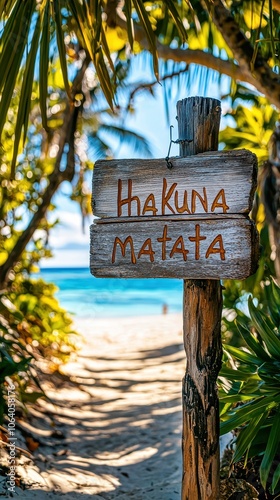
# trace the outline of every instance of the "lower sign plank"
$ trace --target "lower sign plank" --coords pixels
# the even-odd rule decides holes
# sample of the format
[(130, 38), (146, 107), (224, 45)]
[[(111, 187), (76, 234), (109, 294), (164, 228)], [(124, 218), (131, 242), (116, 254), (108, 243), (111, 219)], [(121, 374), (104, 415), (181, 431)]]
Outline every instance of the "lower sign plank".
[(211, 218), (188, 220), (173, 220), (169, 218), (159, 218), (148, 223), (144, 221), (119, 222), (120, 218), (110, 223), (99, 222), (91, 226), (91, 273), (97, 277), (123, 277), (127, 278), (160, 277), (199, 279), (243, 279), (254, 273), (257, 267), (258, 247), (258, 236), (253, 222), (245, 217), (239, 216), (230, 218)]

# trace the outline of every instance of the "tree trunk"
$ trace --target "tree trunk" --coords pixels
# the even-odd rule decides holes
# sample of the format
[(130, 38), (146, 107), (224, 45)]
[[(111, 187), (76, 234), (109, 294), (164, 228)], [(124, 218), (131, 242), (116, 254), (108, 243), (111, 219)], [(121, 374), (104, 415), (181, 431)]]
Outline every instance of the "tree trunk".
[[(54, 170), (49, 178), (49, 183), (42, 196), (42, 201), (26, 228), (19, 237), (14, 247), (11, 251), (6, 261), (0, 268), (0, 290), (5, 288), (8, 279), (9, 273), (14, 267), (19, 260), (24, 250), (38, 228), (42, 220), (45, 216), (54, 195), (63, 181), (66, 180), (71, 182), (75, 173), (74, 154), (74, 141), (77, 122), (79, 111), (78, 107), (71, 106), (68, 110), (68, 115), (64, 117), (64, 122), (60, 135), (59, 150), (56, 159)], [(67, 164), (65, 170), (59, 170), (66, 143), (70, 146), (67, 156)]]

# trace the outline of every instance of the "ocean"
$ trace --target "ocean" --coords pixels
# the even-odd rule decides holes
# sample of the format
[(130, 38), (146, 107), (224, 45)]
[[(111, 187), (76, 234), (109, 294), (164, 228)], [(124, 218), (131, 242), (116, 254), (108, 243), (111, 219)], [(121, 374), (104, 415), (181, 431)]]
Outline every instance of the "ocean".
[(40, 270), (40, 276), (46, 281), (54, 283), (59, 289), (56, 295), (59, 300), (62, 307), (68, 311), (79, 317), (87, 318), (94, 317), (99, 318), (150, 315), (162, 314), (164, 307), (169, 313), (182, 311), (183, 284), (183, 280), (160, 278), (162, 279), (126, 279), (104, 278), (96, 278), (91, 275), (89, 269), (85, 268), (49, 268)]

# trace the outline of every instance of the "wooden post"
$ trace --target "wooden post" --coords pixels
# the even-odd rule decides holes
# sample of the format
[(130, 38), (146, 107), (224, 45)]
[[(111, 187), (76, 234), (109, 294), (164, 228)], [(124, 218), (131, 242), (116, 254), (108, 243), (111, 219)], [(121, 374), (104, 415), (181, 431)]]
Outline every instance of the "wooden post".
[(256, 272), (258, 256), (258, 236), (254, 223), (248, 218), (256, 186), (257, 172), (255, 155), (245, 150), (224, 152), (217, 152), (220, 115), (220, 102), (214, 99), (196, 97), (182, 100), (177, 105), (180, 151), (181, 157), (155, 160), (129, 159), (96, 162), (93, 180), (93, 211), (98, 218), (91, 227), (91, 273), (98, 277), (174, 277), (184, 279), (184, 342), (187, 360), (186, 374), (183, 380), (183, 461), (182, 500), (219, 500), (219, 405), (216, 383), (221, 364), (222, 353), (220, 332), (221, 328), (222, 298), (220, 279), (242, 279)]
[[(186, 353), (186, 372), (183, 382), (183, 430), (182, 443), (183, 459), (182, 500), (219, 500), (219, 408), (216, 381), (221, 365), (222, 352), (221, 341), (221, 325), (222, 297), (220, 281), (214, 280), (184, 280), (183, 319), (183, 325), (184, 345)], [(189, 156), (208, 151), (215, 151), (218, 147), (218, 137), (221, 107), (218, 100), (209, 98), (193, 97), (177, 102), (178, 129), (180, 144), (180, 156)]]

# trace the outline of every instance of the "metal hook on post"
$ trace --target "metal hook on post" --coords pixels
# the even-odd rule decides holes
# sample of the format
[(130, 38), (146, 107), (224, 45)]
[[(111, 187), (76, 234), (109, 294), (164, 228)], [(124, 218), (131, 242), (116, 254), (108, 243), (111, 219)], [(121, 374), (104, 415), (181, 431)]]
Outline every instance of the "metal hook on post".
[(173, 167), (173, 166), (170, 160), (170, 157), (169, 157), (171, 149), (172, 143), (181, 145), (181, 144), (193, 142), (193, 139), (181, 139), (173, 140), (172, 133), (172, 129), (174, 128), (171, 124), (170, 129), (170, 140), (168, 152), (166, 157), (165, 158), (167, 164), (167, 168), (170, 169)]
[(171, 124), (170, 127), (170, 140), (169, 147), (167, 155), (165, 159), (167, 164), (167, 168), (170, 169), (173, 167), (172, 163), (170, 162), (169, 157), (172, 145), (173, 141), (174, 142), (172, 138), (172, 129), (174, 128)]

